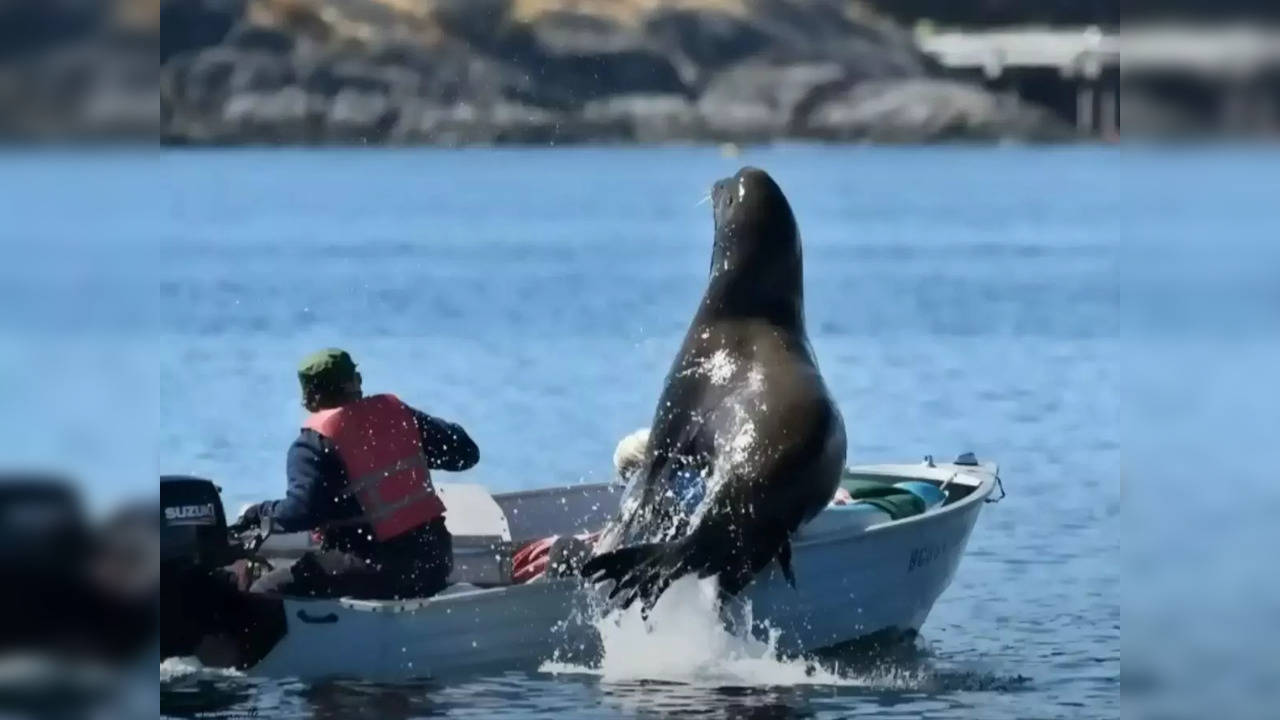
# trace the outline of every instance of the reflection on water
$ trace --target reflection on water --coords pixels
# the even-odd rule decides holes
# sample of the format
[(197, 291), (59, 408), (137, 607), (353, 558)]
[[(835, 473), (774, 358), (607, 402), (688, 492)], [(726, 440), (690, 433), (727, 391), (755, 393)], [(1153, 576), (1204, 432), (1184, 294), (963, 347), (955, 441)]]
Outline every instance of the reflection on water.
[(819, 661), (834, 682), (775, 686), (761, 680), (751, 685), (711, 684), (648, 680), (606, 681), (588, 674), (510, 673), (498, 676), (438, 683), (429, 681), (390, 683), (337, 680), (316, 683), (270, 682), (244, 677), (185, 677), (165, 684), (161, 712), (170, 717), (234, 717), (253, 712), (275, 718), (402, 720), (438, 717), (511, 718), (541, 717), (570, 719), (599, 717), (601, 708), (618, 717), (789, 718), (841, 717), (855, 708), (875, 708), (880, 718), (916, 718), (929, 711), (950, 711), (962, 716), (988, 704), (993, 696), (1032, 693), (1037, 687), (1029, 678), (951, 666), (940, 661), (920, 642), (887, 647), (864, 648), (825, 654)]

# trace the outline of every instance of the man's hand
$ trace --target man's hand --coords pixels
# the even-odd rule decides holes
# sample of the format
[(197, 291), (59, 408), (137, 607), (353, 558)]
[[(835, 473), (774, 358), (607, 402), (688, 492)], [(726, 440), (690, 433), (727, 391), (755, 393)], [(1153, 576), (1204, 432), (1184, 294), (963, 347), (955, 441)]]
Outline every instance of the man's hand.
[(232, 585), (242, 592), (247, 592), (258, 574), (247, 559), (241, 558), (229, 565), (214, 571), (224, 577), (228, 584)]
[(259, 527), (261, 520), (261, 504), (253, 504), (245, 508), (240, 517), (235, 523), (233, 527), (246, 529)]

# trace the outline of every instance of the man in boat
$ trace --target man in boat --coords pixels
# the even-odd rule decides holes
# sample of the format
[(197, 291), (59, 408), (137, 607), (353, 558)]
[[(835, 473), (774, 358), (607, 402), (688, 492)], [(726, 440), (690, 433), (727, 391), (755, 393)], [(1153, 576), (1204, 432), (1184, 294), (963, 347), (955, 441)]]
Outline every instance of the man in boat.
[(341, 349), (324, 349), (306, 358), (298, 371), (307, 417), (287, 456), (288, 491), (285, 498), (249, 506), (240, 518), (240, 524), (253, 526), (268, 518), (274, 532), (314, 531), (322, 537), (320, 550), (305, 553), (294, 565), (267, 573), (252, 584), (251, 592), (322, 597), (349, 596), (370, 599), (425, 597), (442, 590), (452, 569), (452, 540), (444, 521), (445, 506), (431, 483), (430, 470), (464, 471), (478, 463), (478, 447), (461, 427), (412, 408), (390, 394), (363, 396), (362, 378), (349, 354)]

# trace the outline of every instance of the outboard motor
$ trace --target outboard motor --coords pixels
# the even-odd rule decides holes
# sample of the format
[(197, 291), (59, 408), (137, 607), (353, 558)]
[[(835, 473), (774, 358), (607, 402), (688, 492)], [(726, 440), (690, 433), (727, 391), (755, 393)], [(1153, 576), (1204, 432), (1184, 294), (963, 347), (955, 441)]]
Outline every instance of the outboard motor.
[(161, 476), (160, 481), (160, 501), (162, 517), (162, 566), (167, 569), (211, 569), (221, 567), (235, 560), (228, 538), (228, 527), (217, 485), (209, 480), (184, 476)]
[[(161, 583), (161, 650), (163, 657), (200, 655), (203, 664), (244, 668), (258, 661), (286, 632), (281, 600), (252, 594), (236, 586), (232, 575), (223, 569), (248, 555), (242, 545), (232, 542), (218, 487), (210, 480), (186, 476), (160, 476), (162, 578)], [(217, 646), (216, 657), (209, 656), (201, 647)]]

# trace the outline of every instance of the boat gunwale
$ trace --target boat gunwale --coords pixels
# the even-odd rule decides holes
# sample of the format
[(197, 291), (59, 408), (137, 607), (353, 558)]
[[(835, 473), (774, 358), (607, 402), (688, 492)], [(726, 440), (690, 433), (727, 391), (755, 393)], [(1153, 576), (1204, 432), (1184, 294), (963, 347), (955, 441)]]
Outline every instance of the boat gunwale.
[(621, 484), (614, 482), (594, 482), (590, 483), (577, 483), (569, 485), (551, 486), (537, 488), (517, 490), (498, 493), (491, 493), (491, 497), (496, 501), (503, 500), (517, 500), (529, 497), (564, 494), (580, 489), (585, 490), (611, 489), (615, 488), (619, 493), (625, 487)]
[[(909, 465), (882, 464), (847, 468), (852, 475), (876, 475), (892, 477), (913, 477), (936, 480), (941, 476), (975, 488), (962, 498), (937, 510), (861, 528), (853, 533), (834, 531), (809, 539), (799, 538), (795, 544), (795, 548), (813, 548), (840, 543), (847, 544), (879, 539), (902, 532), (901, 528), (913, 528), (922, 523), (934, 521), (953, 516), (986, 499), (994, 489), (997, 473), (994, 465), (960, 466), (945, 464), (934, 467)], [(580, 586), (580, 579), (571, 577), (550, 579), (539, 582), (477, 588), (445, 595), (396, 601), (361, 600), (344, 598), (319, 599), (315, 602), (336, 601), (344, 608), (364, 612), (409, 613), (427, 609), (433, 605), (448, 605), (486, 595), (505, 594), (519, 588), (540, 588), (545, 592)], [(533, 492), (548, 493), (563, 489), (553, 487), (537, 489)], [(930, 471), (922, 476), (921, 470)]]
[[(835, 531), (807, 540), (801, 538), (794, 544), (796, 548), (818, 546), (841, 542), (856, 542), (871, 538), (881, 538), (888, 534), (895, 534), (902, 528), (915, 527), (920, 524), (954, 516), (971, 505), (985, 501), (995, 487), (996, 469), (992, 466), (978, 466), (974, 468), (963, 466), (942, 465), (935, 468), (926, 466), (922, 469), (945, 471), (953, 467), (960, 467), (949, 476), (954, 483), (963, 476), (967, 479), (976, 480), (978, 484), (963, 483), (975, 489), (954, 503), (943, 505), (937, 510), (875, 524), (859, 530), (852, 534)], [(856, 468), (849, 468), (853, 475), (867, 475), (876, 473), (858, 472)], [(884, 475), (900, 477), (906, 474), (900, 472), (890, 473), (885, 471)], [(878, 465), (879, 468), (908, 467), (903, 465)]]
[[(934, 466), (903, 463), (880, 463), (845, 467), (846, 473), (856, 476), (902, 477), (907, 476), (935, 480), (959, 479), (959, 476), (967, 476), (981, 481), (977, 474), (996, 475), (996, 467), (992, 462), (973, 466), (959, 465), (944, 463)], [(623, 489), (623, 484), (615, 482), (590, 482), (516, 490), (491, 494), (491, 498), (504, 500), (563, 494), (576, 490)], [(977, 487), (980, 483), (972, 485)]]

